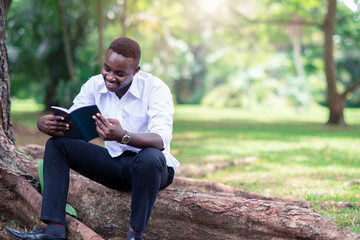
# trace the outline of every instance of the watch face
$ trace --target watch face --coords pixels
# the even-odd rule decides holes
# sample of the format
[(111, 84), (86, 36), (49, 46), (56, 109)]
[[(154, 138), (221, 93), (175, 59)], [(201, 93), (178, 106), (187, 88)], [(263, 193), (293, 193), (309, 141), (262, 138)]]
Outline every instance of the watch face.
[(125, 135), (122, 140), (123, 143), (127, 144), (130, 140), (130, 136), (126, 135)]
[(126, 132), (122, 139), (122, 144), (128, 144), (130, 140), (130, 133), (126, 131)]

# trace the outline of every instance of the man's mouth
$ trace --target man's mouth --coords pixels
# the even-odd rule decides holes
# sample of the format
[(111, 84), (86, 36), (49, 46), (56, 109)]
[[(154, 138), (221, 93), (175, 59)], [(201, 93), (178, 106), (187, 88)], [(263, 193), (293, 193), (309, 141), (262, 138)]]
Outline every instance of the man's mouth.
[(116, 82), (111, 82), (107, 80), (105, 80), (107, 86), (111, 88), (118, 86), (118, 83)]

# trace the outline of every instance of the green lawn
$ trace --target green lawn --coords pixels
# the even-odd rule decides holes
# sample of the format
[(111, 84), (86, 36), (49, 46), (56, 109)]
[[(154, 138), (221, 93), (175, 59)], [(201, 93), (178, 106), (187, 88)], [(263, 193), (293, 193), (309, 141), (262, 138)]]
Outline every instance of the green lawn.
[[(175, 155), (182, 164), (188, 163), (201, 165), (207, 163), (222, 161), (231, 161), (251, 156), (256, 157), (256, 161), (246, 164), (231, 167), (206, 174), (203, 178), (265, 195), (295, 198), (314, 201), (333, 201), (360, 202), (359, 185), (346, 185), (353, 180), (360, 180), (360, 109), (347, 109), (344, 116), (349, 126), (345, 127), (329, 126), (325, 125), (328, 115), (327, 109), (318, 107), (302, 114), (297, 113), (290, 109), (274, 109), (268, 108), (252, 110), (230, 109), (215, 109), (196, 106), (176, 106), (174, 129), (174, 138), (172, 142), (172, 148)], [(318, 209), (321, 214), (328, 216), (343, 226), (347, 226), (358, 233), (360, 226), (360, 215), (359, 209)]]
[[(203, 178), (214, 181), (223, 183), (249, 191), (266, 195), (295, 198), (312, 201), (331, 201), (360, 202), (360, 184), (348, 185), (353, 180), (360, 180), (360, 109), (346, 109), (345, 117), (348, 127), (330, 126), (325, 125), (329, 113), (326, 108), (316, 107), (301, 114), (297, 113), (292, 109), (282, 108), (275, 109), (269, 108), (259, 108), (251, 110), (233, 109), (219, 109), (196, 106), (176, 106), (176, 111), (174, 125), (174, 135), (172, 143), (172, 151), (176, 158), (183, 164), (196, 164), (200, 165), (222, 161), (232, 161), (251, 156), (257, 158), (254, 162), (230, 167), (206, 174)], [(325, 209), (317, 208), (316, 211), (332, 219), (340, 225), (351, 229), (356, 232), (360, 232), (360, 212), (358, 208), (348, 209), (329, 208)], [(13, 121), (22, 122), (29, 127), (35, 127), (36, 119), (39, 115), (38, 106), (29, 106), (19, 101), (13, 101), (12, 110)], [(26, 113), (21, 106), (26, 106)]]

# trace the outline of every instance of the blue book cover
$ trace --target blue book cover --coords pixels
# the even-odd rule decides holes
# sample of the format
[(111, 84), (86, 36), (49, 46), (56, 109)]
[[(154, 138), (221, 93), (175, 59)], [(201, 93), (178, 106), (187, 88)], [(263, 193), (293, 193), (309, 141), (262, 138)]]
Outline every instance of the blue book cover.
[(80, 139), (87, 141), (89, 141), (95, 138), (99, 137), (99, 136), (96, 130), (96, 126), (95, 121), (92, 116), (100, 112), (96, 105), (90, 105), (92, 106), (87, 106), (79, 108), (71, 112), (67, 109), (61, 107), (53, 106), (49, 109), (53, 112), (54, 115), (64, 116), (65, 120), (70, 126), (69, 130), (64, 132), (65, 137)]

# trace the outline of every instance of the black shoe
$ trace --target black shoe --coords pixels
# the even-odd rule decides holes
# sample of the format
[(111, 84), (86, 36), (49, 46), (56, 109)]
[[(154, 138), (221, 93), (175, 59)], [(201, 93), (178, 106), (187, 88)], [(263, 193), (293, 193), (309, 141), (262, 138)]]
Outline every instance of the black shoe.
[(6, 227), (6, 231), (14, 238), (18, 240), (67, 240), (67, 238), (60, 237), (51, 235), (45, 233), (45, 228), (44, 228), (29, 232), (24, 232), (14, 229)]
[(132, 232), (129, 231), (127, 234), (127, 240), (142, 240), (142, 235), (140, 234), (136, 234)]

